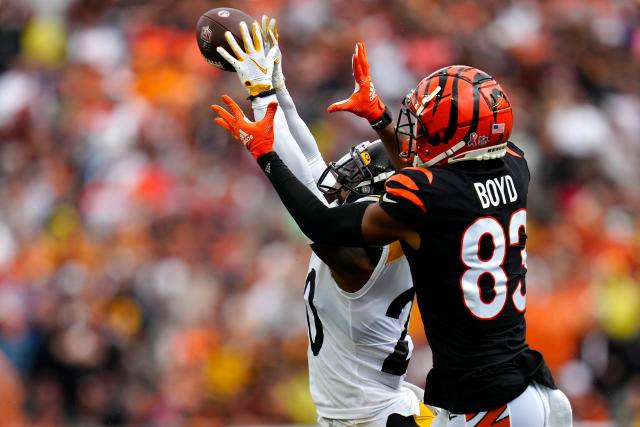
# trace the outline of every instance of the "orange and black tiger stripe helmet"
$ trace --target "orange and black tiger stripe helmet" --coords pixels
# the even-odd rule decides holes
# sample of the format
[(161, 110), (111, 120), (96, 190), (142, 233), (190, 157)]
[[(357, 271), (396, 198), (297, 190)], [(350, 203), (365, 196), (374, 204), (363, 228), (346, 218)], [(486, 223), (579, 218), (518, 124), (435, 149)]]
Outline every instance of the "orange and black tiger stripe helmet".
[(485, 72), (469, 66), (455, 65), (440, 69), (425, 78), (405, 97), (396, 127), (396, 135), (399, 151), (404, 158), (416, 154), (424, 165), (429, 166), (440, 163), (451, 163), (464, 160), (487, 160), (504, 156), (508, 139), (513, 128), (513, 115), (511, 105), (506, 94), (495, 80)]

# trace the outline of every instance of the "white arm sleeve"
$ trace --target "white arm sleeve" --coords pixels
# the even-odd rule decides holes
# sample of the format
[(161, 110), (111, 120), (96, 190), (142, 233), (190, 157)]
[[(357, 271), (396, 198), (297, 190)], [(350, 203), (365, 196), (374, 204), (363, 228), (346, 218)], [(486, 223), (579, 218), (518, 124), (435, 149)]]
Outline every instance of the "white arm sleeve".
[[(282, 108), (277, 109), (274, 119), (274, 149), (279, 156), (295, 176), (299, 180), (311, 191), (316, 195), (316, 197), (326, 205), (328, 204), (324, 196), (319, 190), (313, 177), (306, 159), (291, 133), (284, 113)], [(275, 94), (265, 98), (257, 98), (252, 101), (252, 105), (254, 113), (254, 119), (259, 120), (264, 117), (268, 104), (277, 100)]]
[[(276, 95), (280, 106), (284, 112), (285, 117), (291, 133), (301, 150), (308, 163), (313, 178), (317, 182), (326, 168), (326, 163), (322, 157), (315, 140), (309, 129), (298, 113), (292, 98), (286, 87), (276, 91)], [(333, 179), (333, 175), (328, 175), (328, 179)], [(326, 182), (326, 184), (332, 185), (334, 182)]]

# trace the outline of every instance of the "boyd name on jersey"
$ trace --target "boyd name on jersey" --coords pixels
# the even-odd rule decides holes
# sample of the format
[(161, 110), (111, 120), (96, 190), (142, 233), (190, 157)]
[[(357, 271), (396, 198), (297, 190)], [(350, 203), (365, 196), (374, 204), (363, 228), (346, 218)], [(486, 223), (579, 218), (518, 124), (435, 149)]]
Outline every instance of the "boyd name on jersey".
[(483, 182), (476, 182), (473, 184), (483, 209), (515, 202), (518, 198), (518, 196), (513, 178), (509, 175), (503, 175), (499, 177), (489, 179)]

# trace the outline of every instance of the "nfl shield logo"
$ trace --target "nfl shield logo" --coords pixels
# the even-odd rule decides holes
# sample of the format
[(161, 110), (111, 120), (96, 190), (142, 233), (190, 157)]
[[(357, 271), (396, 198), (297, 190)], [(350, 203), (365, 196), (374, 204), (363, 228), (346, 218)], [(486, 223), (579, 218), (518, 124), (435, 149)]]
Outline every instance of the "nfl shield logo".
[(200, 36), (202, 41), (206, 43), (210, 43), (213, 34), (209, 26), (204, 26), (201, 31), (201, 32)]

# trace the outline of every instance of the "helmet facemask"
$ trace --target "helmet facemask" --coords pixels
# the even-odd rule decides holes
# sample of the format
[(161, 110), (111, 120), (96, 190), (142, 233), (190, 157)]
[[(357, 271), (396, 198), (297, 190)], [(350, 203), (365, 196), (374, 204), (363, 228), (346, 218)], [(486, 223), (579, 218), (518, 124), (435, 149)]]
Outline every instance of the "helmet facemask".
[[(417, 148), (417, 139), (424, 138), (431, 138), (437, 135), (429, 135), (429, 131), (428, 127), (424, 122), (421, 117), (426, 107), (436, 96), (441, 97), (442, 95), (440, 86), (437, 86), (434, 90), (422, 99), (416, 111), (412, 108), (412, 99), (416, 89), (410, 91), (404, 99), (402, 105), (397, 122), (395, 131), (398, 148), (398, 153), (401, 158), (408, 159), (414, 155), (414, 166), (420, 165), (431, 166), (435, 164), (454, 153), (464, 146), (464, 144), (458, 144), (450, 150), (447, 150), (447, 154), (442, 154), (427, 162), (421, 161)], [(403, 135), (407, 137), (406, 142), (406, 149), (403, 148), (403, 143), (397, 135)], [(431, 142), (427, 139), (427, 143)]]
[[(416, 140), (420, 137), (428, 134), (426, 126), (421, 119), (418, 114), (411, 109), (411, 100), (414, 92), (413, 90), (403, 99), (395, 130), (395, 134), (399, 158), (408, 159), (413, 155), (417, 154), (416, 149)], [(403, 141), (407, 141), (407, 146), (403, 147)], [(401, 138), (400, 135), (409, 138), (407, 139)]]

